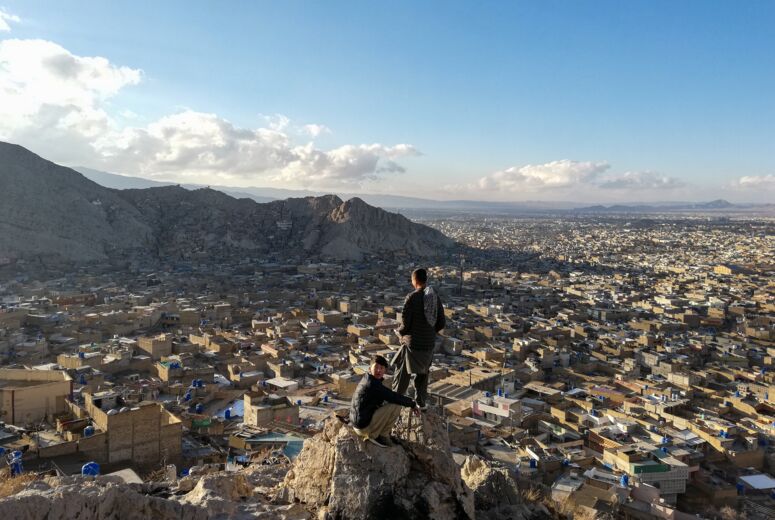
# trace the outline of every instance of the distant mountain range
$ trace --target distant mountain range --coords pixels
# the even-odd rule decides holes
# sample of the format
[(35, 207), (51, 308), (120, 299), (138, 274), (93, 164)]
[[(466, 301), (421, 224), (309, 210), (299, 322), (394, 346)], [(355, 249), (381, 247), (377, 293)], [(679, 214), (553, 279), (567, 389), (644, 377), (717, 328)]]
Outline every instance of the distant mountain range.
[[(336, 195), (346, 200), (356, 197), (373, 206), (413, 215), (429, 212), (446, 213), (464, 212), (490, 214), (553, 213), (559, 212), (611, 214), (620, 213), (693, 212), (755, 212), (770, 213), (775, 211), (775, 204), (734, 204), (722, 199), (704, 203), (680, 202), (670, 202), (643, 204), (590, 205), (582, 203), (555, 201), (536, 201), (496, 202), (469, 200), (444, 201), (415, 197), (377, 194), (355, 194), (343, 192)], [(229, 187), (212, 185), (206, 187), (217, 190), (237, 198), (250, 198), (258, 202), (266, 202), (297, 197), (319, 197), (327, 194), (319, 191), (285, 189), (266, 187)], [(83, 167), (73, 168), (101, 186), (116, 189), (137, 189), (167, 186), (178, 186), (174, 183), (162, 182), (136, 177), (114, 174)], [(191, 184), (181, 184), (180, 186), (189, 190), (200, 189), (206, 186)]]
[(668, 203), (648, 205), (613, 205), (609, 206), (597, 205), (577, 208), (572, 211), (575, 213), (642, 213), (691, 212), (710, 212), (725, 213), (748, 212), (756, 212), (767, 213), (775, 211), (775, 204), (735, 204), (722, 199), (718, 199), (713, 201), (702, 203), (692, 203), (686, 202)]
[(139, 255), (173, 259), (210, 255), (217, 257), (230, 254), (250, 256), (291, 253), (327, 259), (357, 260), (368, 254), (391, 255), (405, 254), (411, 257), (428, 257), (445, 251), (454, 242), (435, 229), (410, 221), (401, 215), (370, 206), (358, 197), (345, 201), (334, 195), (298, 198), (260, 203), (248, 198), (236, 198), (216, 190), (205, 188), (189, 190), (175, 185), (137, 188), (139, 179), (101, 177), (125, 184), (122, 190), (103, 187), (73, 170), (48, 161), (20, 146), (0, 142), (0, 258), (42, 257), (75, 261), (99, 260)]

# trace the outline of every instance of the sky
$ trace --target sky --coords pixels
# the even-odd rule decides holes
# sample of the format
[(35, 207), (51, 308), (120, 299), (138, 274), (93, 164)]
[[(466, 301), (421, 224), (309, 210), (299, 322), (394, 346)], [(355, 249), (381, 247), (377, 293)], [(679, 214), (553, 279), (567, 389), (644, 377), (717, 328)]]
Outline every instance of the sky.
[(356, 2), (334, 1), (131, 2), (0, 0), (0, 140), (18, 143), (54, 162), (159, 180), (216, 185), (297, 188), (345, 193), (385, 193), (426, 198), (513, 201), (536, 200), (595, 203), (726, 200), (737, 202), (775, 202), (775, 2), (769, 1), (492, 1)]

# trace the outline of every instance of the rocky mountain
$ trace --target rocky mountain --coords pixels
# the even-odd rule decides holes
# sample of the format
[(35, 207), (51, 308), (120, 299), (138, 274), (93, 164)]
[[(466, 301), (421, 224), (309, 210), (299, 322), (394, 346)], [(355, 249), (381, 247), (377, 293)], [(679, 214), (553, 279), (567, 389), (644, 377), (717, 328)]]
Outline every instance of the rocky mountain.
[(102, 187), (75, 171), (52, 163), (17, 145), (0, 142), (0, 257), (42, 257), (74, 261), (100, 260), (130, 255), (147, 255), (158, 258), (185, 258), (191, 255), (264, 254), (285, 252), (312, 255), (338, 260), (357, 260), (366, 255), (392, 255), (403, 253), (417, 257), (434, 256), (454, 243), (438, 231), (410, 221), (402, 216), (373, 207), (356, 198), (345, 202), (333, 195), (258, 203), (249, 199), (238, 199), (211, 189), (187, 190), (177, 186), (116, 190)]

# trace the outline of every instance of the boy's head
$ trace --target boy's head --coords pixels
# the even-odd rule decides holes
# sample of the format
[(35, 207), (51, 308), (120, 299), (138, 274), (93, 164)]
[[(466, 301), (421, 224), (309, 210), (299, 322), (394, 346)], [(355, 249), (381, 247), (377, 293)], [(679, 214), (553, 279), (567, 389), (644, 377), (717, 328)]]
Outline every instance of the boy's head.
[(411, 281), (413, 286), (417, 289), (424, 288), (427, 283), (427, 271), (422, 268), (418, 268), (413, 271), (411, 277)]
[(372, 359), (370, 366), (370, 374), (374, 377), (378, 379), (383, 379), (384, 375), (388, 368), (388, 362), (385, 357), (379, 355), (375, 355)]

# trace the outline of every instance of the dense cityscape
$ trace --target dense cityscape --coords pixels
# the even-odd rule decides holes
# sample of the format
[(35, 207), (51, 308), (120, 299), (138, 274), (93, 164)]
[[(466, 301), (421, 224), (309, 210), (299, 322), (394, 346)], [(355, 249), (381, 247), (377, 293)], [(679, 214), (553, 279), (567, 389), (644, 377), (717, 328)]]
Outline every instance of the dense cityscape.
[(576, 515), (679, 519), (683, 515), (775, 517), (775, 313), (775, 223), (768, 218), (691, 215), (612, 215), (477, 216), (452, 215), (421, 220), (460, 243), (453, 253), (426, 266), (408, 255), (343, 262), (289, 258), (224, 260), (222, 264), (190, 258), (153, 266), (96, 264), (67, 272), (6, 259), (1, 269), (0, 307), (0, 442), (12, 470), (55, 470), (63, 474), (80, 473), (88, 462), (104, 472), (131, 471), (127, 481), (150, 481), (169, 471), (175, 480), (215, 466), (227, 470), (270, 459), (280, 466), (293, 463), (307, 439), (324, 429), (329, 416), (347, 413), (353, 393), (375, 353), (391, 358), (399, 348), (397, 330), (412, 268), (426, 267), (445, 305), (446, 327), (438, 338), (431, 369), (429, 411), (444, 423), (456, 463), (473, 454), (506, 471), (522, 490), (533, 489), (552, 512), (572, 503)]

